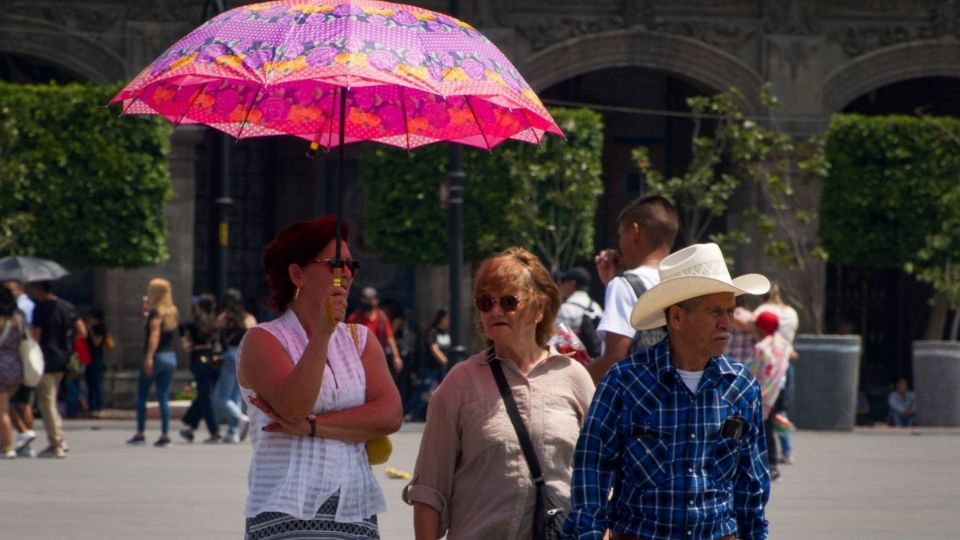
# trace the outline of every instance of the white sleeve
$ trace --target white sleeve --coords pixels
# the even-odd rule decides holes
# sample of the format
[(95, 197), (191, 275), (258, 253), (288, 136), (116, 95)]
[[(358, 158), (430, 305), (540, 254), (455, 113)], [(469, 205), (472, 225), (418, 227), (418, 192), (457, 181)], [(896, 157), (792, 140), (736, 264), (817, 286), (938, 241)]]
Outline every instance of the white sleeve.
[(604, 341), (606, 332), (609, 332), (630, 338), (635, 335), (635, 331), (630, 324), (630, 316), (637, 299), (632, 287), (626, 279), (621, 277), (616, 277), (608, 283), (605, 293), (605, 306), (602, 317), (597, 329), (598, 336)]
[(564, 302), (561, 306), (557, 316), (557, 323), (565, 324), (567, 327), (575, 331), (579, 331), (580, 324), (582, 319), (583, 309), (568, 302)]

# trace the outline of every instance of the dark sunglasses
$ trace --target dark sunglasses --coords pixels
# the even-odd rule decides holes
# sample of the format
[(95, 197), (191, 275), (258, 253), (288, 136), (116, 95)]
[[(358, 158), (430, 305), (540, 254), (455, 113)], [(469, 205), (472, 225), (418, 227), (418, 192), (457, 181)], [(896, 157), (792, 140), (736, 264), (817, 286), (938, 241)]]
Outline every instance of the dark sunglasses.
[(360, 268), (360, 263), (356, 259), (350, 258), (340, 259), (337, 265), (337, 259), (333, 258), (319, 258), (314, 260), (314, 262), (323, 263), (328, 265), (332, 268), (341, 267), (341, 268), (345, 267), (349, 269), (352, 274), (357, 274)]
[(475, 298), (475, 304), (478, 310), (485, 313), (491, 311), (498, 302), (503, 312), (514, 312), (518, 307), (521, 299), (513, 295), (506, 295), (496, 299), (490, 295), (486, 294), (481, 294)]

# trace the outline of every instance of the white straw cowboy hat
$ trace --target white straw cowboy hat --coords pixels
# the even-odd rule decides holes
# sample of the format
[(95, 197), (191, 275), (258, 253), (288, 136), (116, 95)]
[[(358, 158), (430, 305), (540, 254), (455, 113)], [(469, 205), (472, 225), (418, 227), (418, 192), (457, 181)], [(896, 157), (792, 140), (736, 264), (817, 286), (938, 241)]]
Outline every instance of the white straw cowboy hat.
[(750, 294), (757, 295), (766, 293), (770, 286), (769, 279), (759, 274), (747, 274), (731, 279), (729, 272), (719, 246), (713, 243), (691, 245), (668, 256), (661, 261), (658, 268), (661, 282), (640, 296), (631, 314), (631, 323), (634, 328), (644, 330), (665, 326), (664, 310), (670, 306), (696, 297), (718, 293)]

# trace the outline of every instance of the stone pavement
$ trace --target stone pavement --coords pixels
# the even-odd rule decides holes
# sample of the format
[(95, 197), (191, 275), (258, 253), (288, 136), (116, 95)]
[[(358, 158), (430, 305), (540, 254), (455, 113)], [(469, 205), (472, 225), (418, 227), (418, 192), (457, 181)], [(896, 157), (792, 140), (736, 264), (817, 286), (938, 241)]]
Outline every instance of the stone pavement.
[[(0, 539), (79, 540), (124, 538), (153, 539), (170, 538), (199, 539), (242, 538), (242, 512), (250, 445), (212, 445), (177, 443), (166, 449), (126, 446), (123, 442), (133, 434), (133, 423), (126, 420), (68, 421), (66, 427), (71, 450), (65, 460), (22, 459), (0, 462)], [(956, 540), (960, 515), (960, 430), (897, 431), (867, 428), (851, 433), (798, 432), (793, 435), (797, 465), (783, 467), (783, 478), (774, 484), (768, 515), (773, 540), (827, 539), (832, 540)], [(412, 540), (412, 511), (399, 500), (404, 481), (387, 478), (381, 465), (375, 471), (387, 497), (388, 511), (379, 517), (383, 539)], [(391, 437), (396, 448), (390, 466), (412, 471), (422, 425), (410, 424)], [(159, 425), (151, 421), (147, 434), (149, 444), (156, 438)], [(44, 440), (33, 443), (42, 450)]]

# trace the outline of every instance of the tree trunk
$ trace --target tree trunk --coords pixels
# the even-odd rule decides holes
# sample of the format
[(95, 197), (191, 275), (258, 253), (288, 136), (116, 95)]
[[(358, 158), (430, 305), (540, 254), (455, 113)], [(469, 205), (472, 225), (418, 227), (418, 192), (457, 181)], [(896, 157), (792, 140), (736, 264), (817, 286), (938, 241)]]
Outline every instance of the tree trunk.
[(925, 339), (930, 340), (941, 340), (943, 336), (943, 330), (947, 320), (948, 312), (948, 305), (946, 293), (936, 293), (934, 297), (934, 302), (928, 322)]

